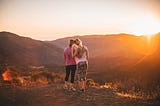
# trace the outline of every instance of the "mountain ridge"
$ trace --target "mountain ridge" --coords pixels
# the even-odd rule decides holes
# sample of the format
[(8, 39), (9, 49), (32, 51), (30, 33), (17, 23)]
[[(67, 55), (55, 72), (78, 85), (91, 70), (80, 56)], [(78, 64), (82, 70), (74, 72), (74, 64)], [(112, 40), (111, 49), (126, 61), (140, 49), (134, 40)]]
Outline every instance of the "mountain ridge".
[[(68, 46), (69, 39), (73, 39), (78, 38), (82, 40), (84, 45), (88, 47), (90, 54), (90, 61), (91, 65), (96, 64), (98, 64), (97, 61), (102, 61), (104, 62), (109, 59), (114, 58), (115, 58), (115, 62), (113, 62), (113, 64), (118, 64), (120, 63), (116, 63), (116, 58), (119, 60), (120, 57), (122, 62), (126, 59), (132, 60), (136, 60), (142, 57), (146, 56), (149, 48), (148, 44), (147, 37), (141, 36), (134, 36), (136, 35), (122, 33), (118, 34), (98, 35), (75, 36), (71, 37), (61, 38), (56, 40), (50, 41), (45, 41), (35, 40), (31, 38), (26, 37), (22, 37), (16, 34), (8, 32), (2, 31), (4, 32), (0, 32), (0, 64), (4, 64), (5, 63), (14, 65), (23, 63), (26, 65), (49, 65), (47, 64), (54, 65), (58, 64), (56, 65), (64, 66), (63, 53), (63, 49)], [(156, 52), (159, 49), (155, 49)], [(160, 35), (158, 32), (157, 36)]]
[[(8, 32), (0, 32), (0, 57), (3, 57), (0, 59), (0, 63), (2, 64), (17, 65), (41, 65), (50, 64), (57, 65), (62, 64), (62, 59), (58, 59), (57, 56), (59, 56), (59, 52), (63, 51), (63, 50), (54, 45), (49, 44), (49, 43), (38, 40), (35, 40), (31, 38), (26, 37), (22, 37), (18, 35)], [(58, 62), (55, 62), (56, 61)]]

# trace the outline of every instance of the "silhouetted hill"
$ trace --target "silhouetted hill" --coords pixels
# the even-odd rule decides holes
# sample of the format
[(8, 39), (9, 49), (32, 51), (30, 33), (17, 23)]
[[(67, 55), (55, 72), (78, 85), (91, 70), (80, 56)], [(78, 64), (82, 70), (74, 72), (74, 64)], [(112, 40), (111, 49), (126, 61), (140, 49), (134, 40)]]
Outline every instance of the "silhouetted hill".
[(87, 46), (89, 50), (90, 56), (90, 69), (92, 70), (96, 70), (100, 68), (104, 68), (103, 69), (99, 71), (106, 71), (106, 68), (110, 67), (113, 68), (118, 67), (124, 65), (124, 66), (129, 65), (136, 61), (147, 54), (148, 50), (148, 42), (146, 37), (142, 36), (137, 36), (126, 34), (117, 34), (113, 35), (97, 35), (83, 36), (79, 36), (64, 38), (56, 40), (51, 42), (52, 44), (56, 45), (61, 48), (64, 49), (64, 47), (68, 45), (67, 42), (68, 44), (69, 39), (71, 39), (80, 38), (83, 42), (83, 44)]
[[(76, 38), (80, 38), (83, 42), (83, 44), (87, 46), (89, 50), (90, 54), (88, 77), (92, 78), (96, 81), (104, 83), (104, 82), (119, 78), (120, 79), (127, 77), (131, 77), (131, 74), (135, 78), (136, 74), (139, 78), (142, 73), (148, 73), (148, 74), (152, 73), (152, 69), (158, 75), (159, 71), (158, 70), (160, 61), (160, 57), (159, 55), (160, 51), (159, 46), (160, 33), (159, 33), (152, 37), (150, 41), (144, 36), (137, 36), (126, 34), (104, 35), (77, 36), (64, 38), (52, 41), (46, 41), (48, 42), (42, 41), (34, 40), (30, 38), (22, 37), (12, 33), (6, 32), (0, 32), (0, 63), (2, 64), (6, 63), (10, 65), (49, 65), (53, 66), (58, 65), (64, 66), (63, 54), (63, 50), (68, 44), (69, 39)], [(154, 77), (155, 75), (151, 76)]]
[(147, 39), (145, 37), (141, 36), (137, 36), (126, 34), (118, 34), (116, 35), (99, 35), (81, 36), (77, 36), (65, 38), (60, 39), (53, 41), (52, 40), (52, 44), (56, 45), (61, 48), (63, 48), (68, 45), (67, 44), (69, 40), (69, 39), (76, 38), (80, 38), (83, 42), (83, 44), (87, 46), (89, 49), (91, 58), (93, 57), (100, 56), (111, 57), (126, 56), (130, 57), (136, 54), (140, 55), (144, 55), (146, 53), (147, 49)]
[(49, 43), (40, 41), (25, 37), (22, 37), (12, 33), (8, 32), (0, 32), (0, 64), (16, 65), (49, 65), (47, 64), (56, 65), (61, 65), (63, 61), (62, 62), (62, 57), (60, 53), (62, 53), (63, 50), (56, 46)]
[[(159, 53), (160, 49), (159, 50), (160, 45), (159, 40), (160, 38), (159, 33), (150, 38), (152, 39), (148, 41), (147, 37), (143, 36), (137, 36), (126, 34), (102, 35), (79, 36), (70, 37), (54, 40), (56, 41), (49, 42), (63, 49), (63, 48), (69, 44), (67, 44), (70, 38), (71, 39), (80, 38), (83, 42), (83, 44), (87, 46), (89, 50), (90, 54), (89, 67), (89, 72), (88, 76), (93, 78), (95, 80), (103, 83), (106, 81), (110, 81), (114, 79), (126, 79), (132, 76), (132, 74), (135, 80), (137, 76), (138, 77), (142, 77), (141, 76), (142, 73), (146, 74), (152, 73), (152, 70), (157, 70), (155, 73), (157, 73), (158, 70), (158, 65), (160, 62)], [(159, 60), (156, 60), (156, 58), (159, 59)], [(151, 77), (155, 77), (154, 75)], [(146, 78), (146, 75), (142, 75), (145, 76)]]

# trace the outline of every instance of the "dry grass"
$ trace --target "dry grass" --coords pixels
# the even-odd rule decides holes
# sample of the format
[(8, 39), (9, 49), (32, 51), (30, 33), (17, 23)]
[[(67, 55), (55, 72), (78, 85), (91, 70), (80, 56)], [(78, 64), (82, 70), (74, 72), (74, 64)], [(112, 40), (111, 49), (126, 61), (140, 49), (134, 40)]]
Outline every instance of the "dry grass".
[(1, 80), (1, 85), (4, 84), (2, 85), (7, 84), (9, 84), (13, 86), (32, 86), (40, 84), (48, 84), (55, 83), (61, 81), (62, 81), (62, 79), (57, 73), (46, 70), (40, 71), (32, 71), (24, 72), (19, 69), (15, 67), (7, 67), (1, 75), (2, 75)]
[(99, 87), (104, 88), (109, 88), (115, 90), (117, 93), (117, 95), (121, 96), (134, 98), (147, 99), (158, 99), (160, 96), (160, 87), (158, 84), (156, 87), (156, 84), (154, 84), (147, 88), (142, 87), (135, 83), (131, 83), (130, 81), (118, 81), (116, 82), (112, 82), (106, 83), (103, 85)]

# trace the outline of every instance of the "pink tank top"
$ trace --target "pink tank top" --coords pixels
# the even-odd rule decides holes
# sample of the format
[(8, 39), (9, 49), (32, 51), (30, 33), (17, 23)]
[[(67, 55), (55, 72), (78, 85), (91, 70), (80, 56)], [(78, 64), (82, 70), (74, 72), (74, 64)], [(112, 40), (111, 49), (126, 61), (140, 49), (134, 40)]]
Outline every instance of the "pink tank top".
[(68, 47), (64, 49), (64, 53), (65, 65), (76, 65), (76, 63), (75, 59), (73, 59), (71, 54), (72, 50), (70, 47)]

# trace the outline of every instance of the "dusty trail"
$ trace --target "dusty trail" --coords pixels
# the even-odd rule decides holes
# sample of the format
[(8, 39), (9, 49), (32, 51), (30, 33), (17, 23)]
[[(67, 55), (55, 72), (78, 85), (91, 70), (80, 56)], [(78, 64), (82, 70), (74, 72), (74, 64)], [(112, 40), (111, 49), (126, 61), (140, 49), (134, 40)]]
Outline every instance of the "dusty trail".
[(156, 101), (152, 101), (137, 99), (129, 98), (118, 96), (117, 96), (115, 92), (110, 89), (96, 88), (90, 87), (85, 91), (87, 92), (83, 93), (76, 91), (76, 92), (65, 90), (62, 88), (62, 84), (58, 83), (60, 84), (45, 85), (41, 85), (33, 87), (21, 88), (1, 87), (0, 88), (0, 106), (160, 106), (160, 102)]

